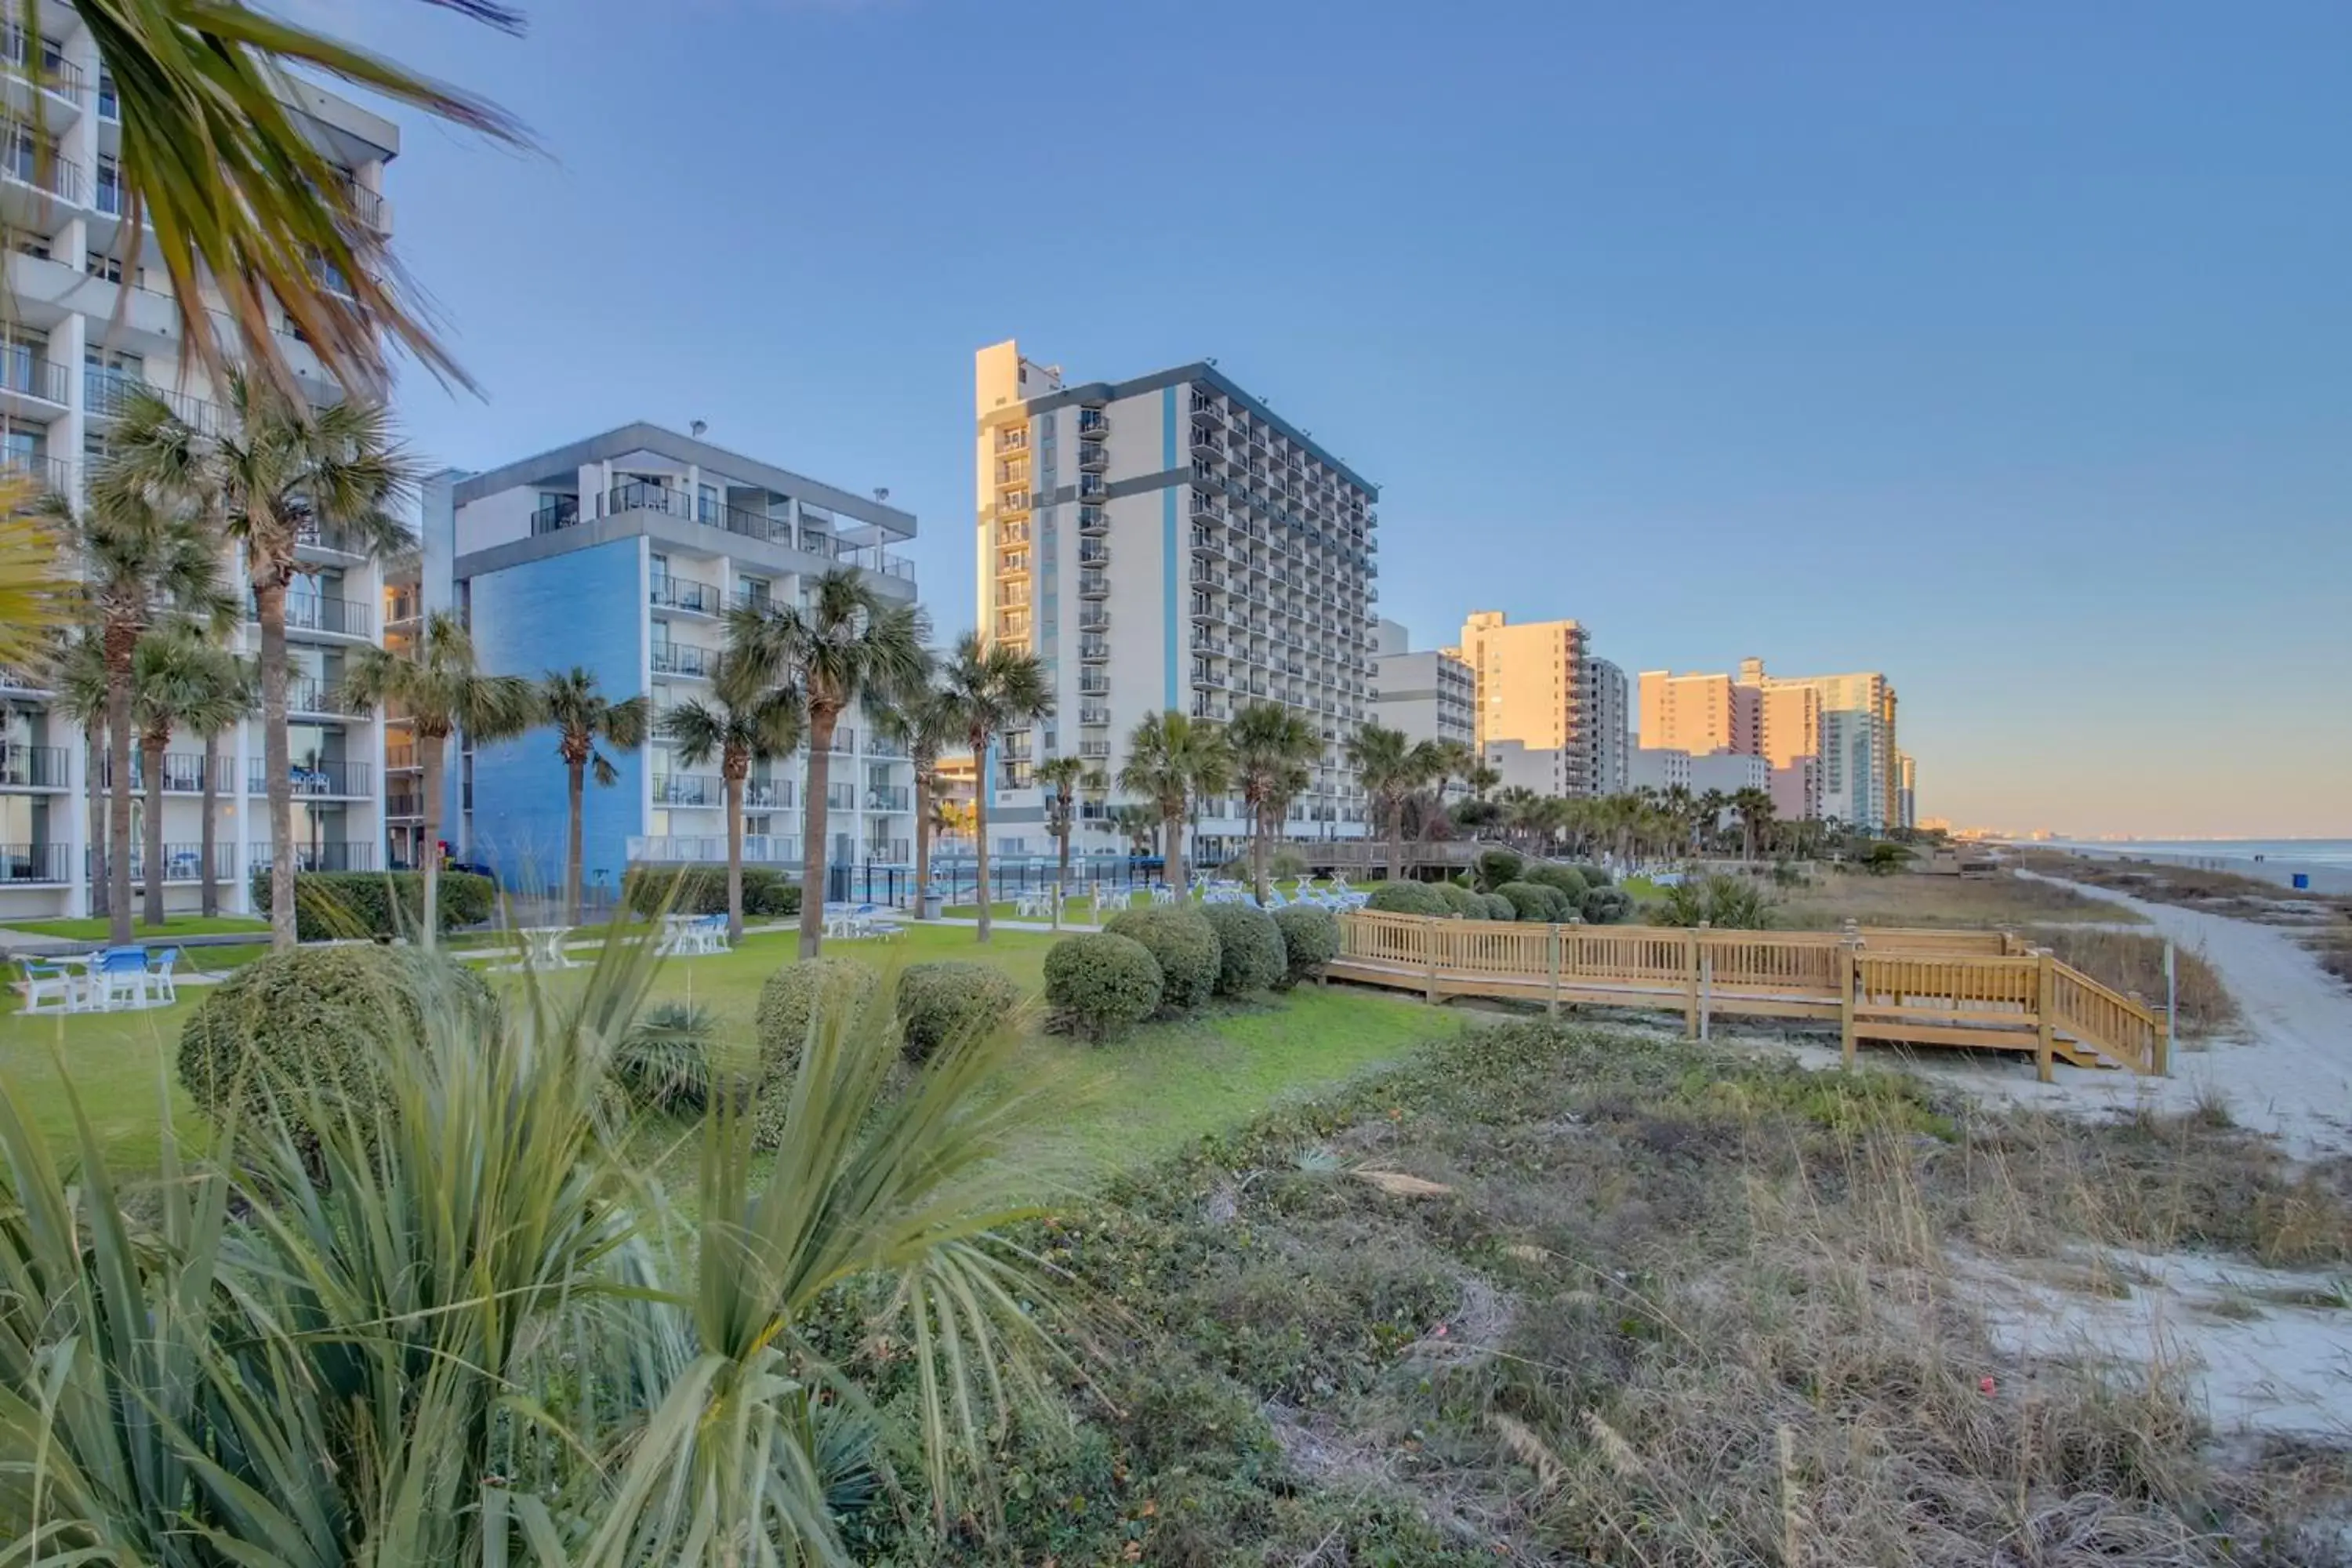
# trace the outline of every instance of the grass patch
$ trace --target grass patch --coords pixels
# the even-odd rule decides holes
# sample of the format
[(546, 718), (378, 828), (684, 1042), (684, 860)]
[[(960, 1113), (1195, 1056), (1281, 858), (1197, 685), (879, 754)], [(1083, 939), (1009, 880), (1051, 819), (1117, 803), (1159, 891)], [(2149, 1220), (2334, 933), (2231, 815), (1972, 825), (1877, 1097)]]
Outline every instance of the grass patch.
[[(266, 920), (229, 915), (209, 917), (189, 914), (170, 915), (161, 927), (133, 920), (133, 940), (254, 931), (267, 934), (269, 926)], [(109, 938), (111, 922), (104, 917), (35, 921), (0, 921), (8, 930), (62, 940), (103, 941)]]
[(902, 1560), (1465, 1564), (1506, 1560), (1640, 1564), (2326, 1562), (2324, 1521), (2352, 1490), (2342, 1457), (2212, 1445), (2168, 1369), (2019, 1363), (2000, 1350), (1948, 1257), (1958, 1247), (2027, 1265), (2091, 1242), (2200, 1247), (2251, 1260), (2342, 1265), (2352, 1258), (2352, 1205), (2342, 1173), (2297, 1173), (2260, 1141), (2209, 1113), (2105, 1127), (1974, 1107), (1889, 1072), (1814, 1074), (1651, 1036), (1531, 1020), (1474, 1030), (1421, 1060), (1137, 1173), (1024, 1238), (1108, 1304), (1100, 1400), (1011, 1434), (998, 1455), (1003, 1541), (908, 1539), (898, 1521), (874, 1522), (867, 1555)]
[(2143, 918), (2125, 909), (2049, 883), (2021, 879), (2003, 870), (1987, 879), (1906, 873), (1883, 877), (1832, 870), (1811, 884), (1788, 890), (1775, 911), (1776, 924), (1791, 929), (1833, 929), (1850, 919), (1864, 926), (1990, 928), (2060, 922), (2136, 923)]

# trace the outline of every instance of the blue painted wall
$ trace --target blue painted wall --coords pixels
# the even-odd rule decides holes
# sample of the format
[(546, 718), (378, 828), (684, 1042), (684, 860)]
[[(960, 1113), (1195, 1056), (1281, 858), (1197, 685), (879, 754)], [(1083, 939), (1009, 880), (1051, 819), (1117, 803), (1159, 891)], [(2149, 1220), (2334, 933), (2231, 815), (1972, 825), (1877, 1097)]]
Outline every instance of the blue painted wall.
[[(472, 578), (471, 619), (477, 651), (486, 670), (538, 680), (550, 669), (584, 666), (615, 700), (643, 692), (646, 610), (638, 541), (630, 538)], [(476, 749), (473, 854), (496, 868), (505, 887), (528, 892), (562, 887), (567, 823), (566, 774), (551, 728), (541, 727), (518, 739)], [(643, 751), (613, 755), (621, 778), (611, 789), (587, 783), (583, 813), (583, 886), (593, 891), (601, 869), (607, 886), (617, 888), (625, 866), (625, 839), (646, 831), (642, 821), (646, 761)]]

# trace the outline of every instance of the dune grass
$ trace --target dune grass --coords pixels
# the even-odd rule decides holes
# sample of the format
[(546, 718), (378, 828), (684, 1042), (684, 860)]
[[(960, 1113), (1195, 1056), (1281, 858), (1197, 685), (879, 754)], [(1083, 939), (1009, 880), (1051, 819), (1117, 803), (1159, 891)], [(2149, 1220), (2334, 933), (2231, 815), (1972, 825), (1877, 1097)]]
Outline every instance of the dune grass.
[(1883, 876), (1833, 870), (1811, 884), (1783, 891), (1775, 911), (1775, 924), (1792, 929), (1832, 929), (1849, 919), (1864, 926), (1990, 928), (2074, 922), (2139, 924), (2140, 917), (2125, 909), (2046, 882), (2021, 879), (2004, 872), (1987, 879), (1908, 873)]

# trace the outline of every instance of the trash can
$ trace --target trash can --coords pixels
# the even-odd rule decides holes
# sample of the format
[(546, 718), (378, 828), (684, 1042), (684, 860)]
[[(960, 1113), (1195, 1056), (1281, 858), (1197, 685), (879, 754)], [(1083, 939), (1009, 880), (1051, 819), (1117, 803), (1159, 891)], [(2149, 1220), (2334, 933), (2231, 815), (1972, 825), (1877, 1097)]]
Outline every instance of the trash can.
[(2306, 873), (2291, 873), (2291, 885), (2294, 890), (2310, 890), (2310, 876)]

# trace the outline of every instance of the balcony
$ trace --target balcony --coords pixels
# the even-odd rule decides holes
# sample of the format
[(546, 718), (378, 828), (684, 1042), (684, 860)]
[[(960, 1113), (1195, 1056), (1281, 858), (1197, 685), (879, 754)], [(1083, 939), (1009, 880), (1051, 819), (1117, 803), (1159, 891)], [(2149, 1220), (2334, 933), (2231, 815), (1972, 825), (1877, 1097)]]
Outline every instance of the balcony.
[(1082, 442), (1078, 447), (1077, 467), (1083, 472), (1101, 473), (1107, 469), (1108, 462), (1107, 447), (1097, 443)]
[(1213, 396), (1195, 390), (1190, 399), (1190, 412), (1194, 419), (1222, 424), (1225, 418), (1222, 405)]
[(1108, 696), (1109, 688), (1108, 676), (1097, 672), (1083, 672), (1079, 681), (1079, 691), (1086, 696)]
[(0, 409), (46, 424), (61, 415), (68, 406), (69, 378), (65, 366), (42, 358), (32, 345), (22, 343), (0, 343)]
[(868, 785), (866, 790), (864, 810), (889, 814), (903, 814), (909, 810), (910, 791), (904, 786), (879, 786)]
[(698, 679), (709, 679), (713, 672), (718, 655), (712, 650), (691, 645), (670, 642), (656, 642), (651, 648), (650, 668), (653, 673)]
[(796, 804), (796, 787), (793, 781), (748, 778), (743, 781), (743, 804), (746, 810), (793, 809)]
[(904, 838), (879, 837), (867, 839), (863, 847), (866, 859), (870, 862), (892, 864), (905, 864), (911, 858), (910, 841)]
[(297, 550), (314, 555), (330, 555), (355, 561), (367, 559), (373, 552), (355, 532), (341, 526), (310, 521), (301, 524), (296, 530)]
[(555, 497), (545, 500), (530, 516), (530, 531), (535, 536), (551, 533), (577, 525), (581, 516), (579, 498), (575, 497)]
[[(724, 865), (729, 856), (728, 839), (722, 836), (630, 836), (626, 840), (626, 858), (631, 864), (667, 863)], [(801, 842), (797, 837), (747, 835), (741, 839), (742, 858), (748, 863), (766, 865), (793, 865), (802, 860)]]
[(1032, 539), (1032, 525), (1025, 521), (1003, 523), (1000, 525), (997, 541), (1000, 546), (1026, 545)]
[[(295, 797), (368, 798), (372, 794), (372, 769), (369, 763), (337, 760), (289, 764), (289, 776), (291, 792)], [(246, 793), (257, 795), (268, 793), (268, 774), (265, 762), (250, 762)]]
[(1107, 543), (1097, 541), (1081, 542), (1077, 559), (1082, 567), (1105, 567), (1110, 563), (1111, 554)]
[(1077, 589), (1079, 599), (1106, 599), (1110, 590), (1107, 577), (1098, 574), (1081, 574)]
[(26, 481), (55, 496), (69, 498), (77, 493), (69, 465), (60, 458), (36, 454), (0, 456), (0, 475)]
[[(203, 847), (202, 843), (167, 843), (163, 846), (163, 882), (186, 884), (201, 882), (203, 876)], [(235, 843), (216, 841), (214, 847), (214, 875), (216, 881), (227, 881), (235, 879)], [(129, 876), (135, 887), (145, 880), (143, 845), (133, 845), (129, 855)]]
[(843, 726), (835, 731), (827, 751), (829, 754), (846, 757), (853, 756), (856, 751), (857, 731), (852, 727)]
[(1196, 490), (1192, 493), (1187, 514), (1196, 521), (1223, 522), (1227, 515), (1221, 502)]
[(1083, 759), (1093, 761), (1101, 761), (1109, 759), (1111, 750), (1109, 742), (1101, 740), (1080, 740), (1076, 754)]
[(709, 584), (664, 574), (652, 578), (649, 584), (649, 604), (655, 610), (715, 617), (721, 613), (722, 599), (718, 588)]
[(389, 793), (384, 796), (383, 806), (384, 815), (388, 823), (419, 819), (422, 816), (422, 795), (416, 792), (402, 791)]
[(1192, 719), (1223, 722), (1229, 718), (1230, 710), (1225, 703), (1201, 695), (1195, 699), (1191, 710)]
[(68, 757), (65, 747), (10, 744), (0, 744), (0, 790), (23, 791), (61, 790), (68, 787)]
[[(368, 871), (376, 869), (377, 846), (372, 841), (319, 842), (295, 846), (295, 868), (299, 871)], [(273, 858), (270, 848), (265, 846), (256, 850), (249, 860), (249, 870), (260, 871), (271, 868)]]
[(1107, 437), (1110, 428), (1107, 415), (1102, 409), (1080, 409), (1076, 423), (1077, 433), (1083, 440), (1101, 440)]
[(999, 454), (1024, 453), (1029, 449), (1030, 442), (1028, 430), (1024, 427), (1000, 430), (996, 434), (992, 449)]
[(14, 197), (6, 204), (12, 212), (36, 221), (46, 216), (53, 227), (58, 215), (47, 210), (47, 198), (82, 206), (86, 201), (86, 182), (82, 167), (59, 156), (56, 143), (22, 121), (10, 117), (0, 127), (0, 184), (21, 188), (31, 199), (21, 204)]
[(713, 775), (669, 773), (655, 773), (652, 783), (652, 803), (657, 806), (701, 808), (716, 807), (725, 804), (722, 780)]
[(1081, 632), (1106, 632), (1109, 629), (1110, 620), (1107, 608), (1097, 607), (1082, 610), (1078, 623)]
[(69, 866), (68, 847), (61, 844), (0, 843), (0, 886), (62, 885), (68, 880)]
[(828, 784), (825, 797), (825, 809), (829, 813), (855, 812), (857, 803), (857, 792), (855, 784)]
[(47, 696), (52, 689), (50, 676), (44, 671), (0, 664), (0, 691), (41, 696)]
[(1001, 516), (1018, 515), (1025, 516), (1031, 510), (1031, 494), (1025, 488), (1002, 490), (998, 495), (997, 509)]
[(85, 413), (93, 419), (111, 420), (125, 416), (138, 399), (150, 398), (161, 402), (180, 423), (200, 434), (219, 436), (226, 431), (231, 422), (227, 413), (218, 405), (156, 386), (143, 378), (120, 371), (85, 365), (83, 374)]
[(1097, 501), (1107, 499), (1107, 485), (1101, 475), (1081, 472), (1077, 477), (1076, 494), (1082, 500)]
[[(373, 640), (375, 620), (374, 607), (363, 602), (302, 591), (299, 582), (287, 593), (284, 602), (285, 626), (289, 633)], [(258, 624), (258, 605), (248, 595), (245, 616), (248, 624)]]
[(1079, 658), (1086, 663), (1106, 663), (1111, 656), (1108, 642), (1097, 639), (1082, 639), (1079, 647)]
[(416, 771), (421, 765), (415, 744), (412, 743), (387, 745), (385, 752), (385, 768), (387, 773)]
[(289, 678), (287, 689), (289, 714), (344, 719), (359, 715), (363, 710), (336, 684), (314, 678), (296, 676)]
[(862, 754), (871, 758), (904, 760), (908, 756), (908, 748), (903, 742), (869, 731)]
[(1031, 571), (1031, 555), (1024, 550), (1002, 552), (997, 561), (997, 573), (1000, 577), (1029, 575)]
[(1079, 721), (1082, 727), (1096, 728), (1106, 727), (1111, 723), (1111, 710), (1103, 707), (1082, 707), (1079, 715)]

